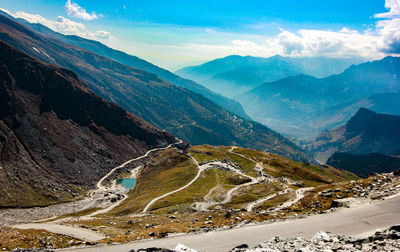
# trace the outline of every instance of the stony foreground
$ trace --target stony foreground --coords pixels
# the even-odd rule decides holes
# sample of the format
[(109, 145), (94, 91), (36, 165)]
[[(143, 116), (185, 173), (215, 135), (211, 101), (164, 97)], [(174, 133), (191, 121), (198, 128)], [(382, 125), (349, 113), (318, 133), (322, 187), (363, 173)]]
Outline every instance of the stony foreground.
[(339, 251), (400, 251), (400, 225), (397, 225), (383, 231), (378, 231), (373, 235), (362, 239), (349, 237), (322, 232), (317, 233), (312, 239), (308, 240), (300, 237), (291, 239), (280, 239), (279, 237), (275, 237), (268, 241), (261, 243), (257, 247), (250, 248), (245, 244), (238, 246), (231, 250), (231, 252), (277, 252), (286, 251), (291, 252), (300, 251), (304, 252), (311, 251), (325, 251), (323, 252)]
[[(365, 238), (355, 238), (332, 234), (324, 232), (319, 232), (311, 239), (305, 239), (301, 237), (289, 239), (282, 239), (278, 237), (275, 237), (252, 248), (245, 244), (240, 245), (229, 251), (232, 252), (309, 252), (313, 251), (328, 252), (334, 252), (339, 251), (343, 252), (350, 251), (400, 251), (400, 225), (396, 225), (382, 231), (377, 231), (375, 234)], [(138, 249), (137, 252), (197, 252), (194, 250), (186, 247), (182, 245), (178, 245), (174, 250), (159, 248)], [(135, 252), (135, 250), (131, 250), (128, 252)]]

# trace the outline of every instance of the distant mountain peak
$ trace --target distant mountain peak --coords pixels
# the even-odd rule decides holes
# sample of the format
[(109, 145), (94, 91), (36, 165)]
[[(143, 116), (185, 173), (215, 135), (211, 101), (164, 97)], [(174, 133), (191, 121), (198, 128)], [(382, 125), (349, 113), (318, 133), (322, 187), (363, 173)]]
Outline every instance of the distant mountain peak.
[(369, 109), (363, 107), (359, 108), (359, 109), (355, 115), (356, 116), (359, 114), (376, 114), (375, 112)]
[(354, 63), (360, 63), (362, 60), (354, 58), (337, 58), (315, 57), (288, 57), (277, 54), (273, 56), (265, 58), (266, 57), (231, 55), (209, 61), (199, 65), (187, 67), (177, 70), (176, 73), (183, 77), (192, 79), (204, 85), (215, 92), (220, 93), (228, 97), (235, 97), (260, 85), (265, 82), (272, 82), (277, 80), (302, 74), (310, 75), (320, 78), (343, 72), (349, 66)]

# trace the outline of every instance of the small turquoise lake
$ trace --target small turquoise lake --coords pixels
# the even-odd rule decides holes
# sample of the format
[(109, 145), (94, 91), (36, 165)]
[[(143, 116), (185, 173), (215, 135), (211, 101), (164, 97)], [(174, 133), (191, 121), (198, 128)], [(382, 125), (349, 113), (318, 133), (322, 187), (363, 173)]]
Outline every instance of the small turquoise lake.
[(117, 179), (116, 183), (120, 185), (129, 190), (135, 187), (136, 183), (136, 179), (130, 178), (124, 178), (122, 179)]

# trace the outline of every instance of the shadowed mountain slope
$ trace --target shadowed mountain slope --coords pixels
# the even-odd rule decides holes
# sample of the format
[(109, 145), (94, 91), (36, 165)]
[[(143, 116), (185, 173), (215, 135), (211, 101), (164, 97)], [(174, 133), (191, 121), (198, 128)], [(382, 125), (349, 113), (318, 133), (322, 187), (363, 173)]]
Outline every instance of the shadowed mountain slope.
[(371, 175), (371, 173), (386, 173), (394, 171), (400, 168), (400, 158), (396, 157), (387, 156), (382, 154), (376, 153), (357, 155), (349, 153), (336, 152), (328, 159), (327, 164), (343, 170), (349, 171), (356, 174), (361, 177), (365, 178)]
[(328, 159), (327, 164), (335, 167), (339, 169), (346, 170), (354, 173), (361, 177), (367, 177), (371, 175), (371, 173), (388, 173), (400, 169), (400, 158), (396, 157), (388, 156), (381, 154), (375, 153), (358, 155), (347, 153), (339, 153), (335, 153)]
[(0, 42), (0, 167), (0, 207), (33, 206), (45, 205), (73, 199), (86, 189), (92, 188), (97, 181), (113, 168), (127, 160), (144, 154), (147, 150), (167, 145), (176, 141), (174, 136), (166, 132), (160, 131), (141, 119), (127, 112), (118, 106), (107, 102), (90, 91), (72, 71), (42, 63), (19, 51), (4, 42)]
[(363, 108), (361, 108), (346, 124), (325, 132), (321, 133), (311, 147), (311, 150), (320, 161), (324, 161), (322, 157), (325, 159), (335, 152), (346, 152), (354, 154), (361, 154), (378, 153), (388, 155), (395, 155), (399, 153), (400, 149), (400, 116), (382, 114), (378, 114), (370, 110)]

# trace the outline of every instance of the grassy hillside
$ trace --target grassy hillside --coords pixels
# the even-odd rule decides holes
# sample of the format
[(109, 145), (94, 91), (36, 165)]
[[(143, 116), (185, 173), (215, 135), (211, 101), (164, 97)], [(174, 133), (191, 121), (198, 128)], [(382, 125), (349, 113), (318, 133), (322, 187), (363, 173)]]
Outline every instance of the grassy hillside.
[[(98, 215), (93, 219), (81, 219), (67, 220), (66, 223), (81, 226), (98, 231), (109, 236), (100, 243), (124, 242), (152, 238), (164, 238), (173, 233), (182, 233), (205, 232), (220, 228), (230, 228), (252, 222), (257, 223), (291, 217), (300, 212), (326, 211), (334, 205), (334, 201), (318, 193), (328, 188), (335, 192), (334, 198), (352, 196), (347, 191), (353, 185), (349, 180), (359, 179), (354, 174), (327, 166), (317, 166), (299, 162), (295, 162), (280, 156), (264, 152), (241, 148), (224, 146), (197, 145), (192, 147), (186, 152), (175, 149), (171, 149), (159, 152), (147, 163), (139, 173), (137, 186), (129, 192), (127, 199), (106, 214)], [(162, 198), (158, 196), (170, 192), (190, 183), (197, 173), (200, 166), (202, 170), (199, 177), (190, 186)], [(154, 202), (145, 215), (141, 212), (150, 201)], [(311, 193), (305, 193), (296, 201), (302, 190), (309, 190)], [(312, 200), (318, 197), (321, 203)], [(198, 162), (199, 166), (191, 159), (193, 158)], [(363, 188), (369, 183), (362, 183)], [(225, 200), (230, 193), (230, 200)], [(281, 204), (290, 202), (285, 207)], [(228, 166), (221, 166), (221, 164), (231, 164)], [(341, 190), (334, 190), (337, 186)], [(158, 201), (151, 201), (157, 197)], [(260, 171), (264, 173), (261, 177)]]
[[(198, 171), (190, 156), (201, 164), (205, 162), (228, 159), (239, 165), (241, 171), (246, 175), (256, 178), (260, 175), (255, 169), (256, 163), (261, 164), (263, 172), (277, 179), (283, 179), (282, 182), (264, 183), (258, 183), (244, 187), (234, 193), (232, 201), (222, 207), (239, 208), (248, 203), (271, 193), (283, 190), (287, 184), (286, 180), (291, 181), (295, 184), (292, 188), (315, 186), (356, 179), (354, 174), (327, 166), (319, 166), (302, 162), (296, 162), (278, 155), (248, 149), (219, 146), (202, 145), (190, 147), (188, 155), (174, 149), (161, 152), (147, 164), (140, 174), (137, 185), (128, 195), (128, 199), (109, 213), (118, 216), (135, 213), (139, 213), (150, 200), (163, 194), (183, 186), (193, 179)], [(195, 182), (187, 188), (162, 199), (156, 202), (150, 209), (155, 213), (192, 212), (192, 204), (203, 201), (206, 195), (208, 199), (223, 200), (228, 190), (236, 186), (251, 181), (242, 175), (219, 169), (213, 168), (203, 172)]]

